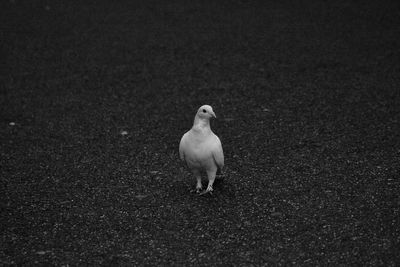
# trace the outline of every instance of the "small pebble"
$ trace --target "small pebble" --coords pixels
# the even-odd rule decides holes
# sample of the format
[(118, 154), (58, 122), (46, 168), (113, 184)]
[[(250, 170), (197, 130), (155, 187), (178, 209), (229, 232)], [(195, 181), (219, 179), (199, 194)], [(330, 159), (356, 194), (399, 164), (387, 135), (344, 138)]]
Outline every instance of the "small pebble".
[(10, 122), (9, 125), (11, 126), (15, 126), (15, 122)]
[(121, 135), (125, 136), (126, 135), (129, 133), (126, 131), (121, 131)]
[(147, 195), (139, 194), (141, 195), (136, 195), (135, 197), (140, 200), (141, 200), (147, 197)]

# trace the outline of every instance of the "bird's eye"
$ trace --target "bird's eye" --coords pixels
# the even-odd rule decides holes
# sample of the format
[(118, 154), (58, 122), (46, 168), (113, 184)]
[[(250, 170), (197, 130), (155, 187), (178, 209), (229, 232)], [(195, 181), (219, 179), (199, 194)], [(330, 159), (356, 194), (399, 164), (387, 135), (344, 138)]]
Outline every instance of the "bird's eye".
[(204, 112), (202, 113), (206, 113), (207, 112), (206, 109), (201, 110)]

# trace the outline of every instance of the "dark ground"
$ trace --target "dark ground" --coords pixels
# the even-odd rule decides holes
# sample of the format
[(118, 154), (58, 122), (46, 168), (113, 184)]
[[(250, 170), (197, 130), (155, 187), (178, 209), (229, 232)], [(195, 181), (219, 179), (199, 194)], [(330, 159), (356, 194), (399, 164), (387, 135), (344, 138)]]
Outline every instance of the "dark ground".
[[(246, 1), (175, 1), (136, 3), (128, 1), (118, 3), (91, 1), (15, 1), (2, 1), (0, 9), (2, 58), (1, 65), (0, 135), (1, 139), (1, 217), (0, 264), (51, 264), (58, 265), (97, 264), (250, 265), (327, 265), (394, 266), (400, 264), (400, 184), (399, 180), (400, 158), (400, 6), (382, 1), (267, 1), (263, 4)], [(213, 197), (199, 197), (189, 192), (196, 183), (178, 159), (178, 143), (183, 133), (190, 128), (197, 108), (204, 103), (212, 105), (219, 119), (212, 122), (212, 127), (222, 140), (226, 158), (225, 182), (216, 187)]]

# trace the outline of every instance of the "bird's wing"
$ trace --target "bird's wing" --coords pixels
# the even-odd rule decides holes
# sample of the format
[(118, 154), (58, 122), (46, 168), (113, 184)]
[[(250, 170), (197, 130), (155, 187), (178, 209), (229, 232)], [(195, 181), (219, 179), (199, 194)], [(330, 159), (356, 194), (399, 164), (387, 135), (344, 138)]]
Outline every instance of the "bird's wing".
[(223, 168), (224, 164), (224, 156), (222, 146), (220, 139), (216, 136), (215, 137), (215, 145), (213, 146), (212, 155), (216, 164), (220, 170)]
[(186, 160), (185, 158), (185, 154), (186, 154), (188, 149), (190, 149), (188, 144), (191, 142), (190, 133), (190, 131), (188, 131), (182, 136), (181, 141), (179, 144), (179, 156), (181, 159), (182, 160)]
[(181, 160), (185, 160), (185, 152), (184, 154), (185, 149), (185, 145), (187, 137), (187, 133), (185, 133), (181, 139), (180, 141), (179, 148), (179, 152), (180, 158)]

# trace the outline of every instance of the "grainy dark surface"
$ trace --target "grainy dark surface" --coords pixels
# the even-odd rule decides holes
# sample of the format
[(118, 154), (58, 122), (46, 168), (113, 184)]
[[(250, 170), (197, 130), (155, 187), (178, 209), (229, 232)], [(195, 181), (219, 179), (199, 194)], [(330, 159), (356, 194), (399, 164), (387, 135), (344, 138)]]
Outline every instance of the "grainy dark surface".
[[(392, 266), (400, 265), (400, 196), (400, 130), (400, 8), (396, 1), (160, 1), (51, 1), (3, 1), (0, 8), (2, 58), (1, 62), (0, 137), (1, 213), (0, 264), (105, 265), (145, 264), (162, 265), (328, 265)], [(223, 142), (226, 158), (226, 181), (217, 186), (213, 197), (199, 197), (189, 192), (195, 185), (195, 180), (178, 160), (178, 143), (183, 133), (190, 128), (195, 112), (202, 103), (212, 105), (218, 117), (211, 125)]]

